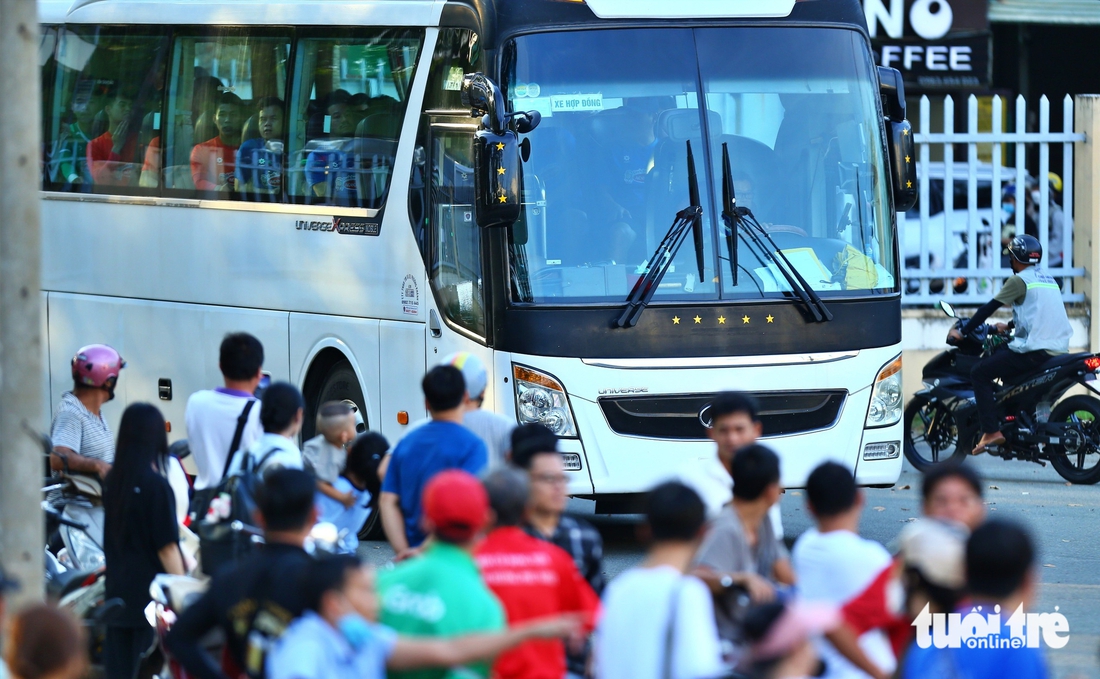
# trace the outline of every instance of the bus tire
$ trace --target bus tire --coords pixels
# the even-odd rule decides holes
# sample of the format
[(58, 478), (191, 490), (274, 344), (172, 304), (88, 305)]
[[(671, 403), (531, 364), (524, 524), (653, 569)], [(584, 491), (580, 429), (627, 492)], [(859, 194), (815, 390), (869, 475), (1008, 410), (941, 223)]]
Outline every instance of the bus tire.
[[(321, 405), (330, 401), (346, 401), (355, 405), (363, 418), (361, 428), (364, 432), (368, 427), (367, 412), (362, 387), (351, 363), (341, 355), (337, 360), (333, 361), (326, 371), (320, 374), (315, 396), (307, 401), (306, 418), (303, 424), (303, 431), (312, 436), (315, 432), (316, 415)], [(377, 505), (378, 497), (371, 498), (372, 510), (367, 520), (359, 531), (360, 539), (370, 540), (383, 539), (383, 534)]]

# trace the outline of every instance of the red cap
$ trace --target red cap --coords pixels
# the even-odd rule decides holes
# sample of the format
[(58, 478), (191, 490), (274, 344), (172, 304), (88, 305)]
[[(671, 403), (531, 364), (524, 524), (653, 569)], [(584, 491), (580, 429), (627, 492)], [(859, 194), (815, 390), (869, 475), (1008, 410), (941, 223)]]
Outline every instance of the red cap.
[(448, 541), (459, 543), (471, 540), (488, 522), (488, 497), (481, 483), (469, 473), (459, 470), (446, 470), (431, 478), (424, 488), (422, 500), (424, 515), (432, 524), (436, 535)]

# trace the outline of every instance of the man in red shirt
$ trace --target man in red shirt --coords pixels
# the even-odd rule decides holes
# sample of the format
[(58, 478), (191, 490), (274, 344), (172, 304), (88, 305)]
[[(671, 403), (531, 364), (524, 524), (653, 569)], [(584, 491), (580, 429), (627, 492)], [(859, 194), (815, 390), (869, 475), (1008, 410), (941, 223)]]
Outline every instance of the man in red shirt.
[[(512, 469), (500, 469), (489, 475), (484, 483), (495, 518), (494, 528), (476, 550), (475, 557), (485, 582), (503, 604), (510, 625), (547, 616), (575, 612), (583, 615), (583, 630), (586, 635), (594, 628), (599, 607), (599, 599), (577, 569), (570, 556), (558, 547), (528, 535), (521, 527), (527, 500), (528, 488), (526, 476)], [(566, 674), (565, 647), (561, 640), (531, 640), (498, 657), (493, 669), (494, 676), (500, 679), (562, 679)]]
[(88, 143), (85, 151), (88, 166), (95, 184), (110, 186), (127, 186), (135, 184), (138, 178), (138, 168), (134, 162), (134, 158), (138, 137), (135, 130), (132, 134), (129, 129), (133, 105), (132, 96), (118, 91), (104, 110), (108, 119), (108, 130)]
[(241, 143), (242, 121), (241, 108), (243, 103), (238, 96), (230, 92), (223, 92), (219, 98), (214, 120), (219, 135), (208, 141), (198, 144), (193, 148), (190, 159), (192, 175), (196, 189), (203, 191), (221, 191), (228, 190), (235, 175), (236, 152)]

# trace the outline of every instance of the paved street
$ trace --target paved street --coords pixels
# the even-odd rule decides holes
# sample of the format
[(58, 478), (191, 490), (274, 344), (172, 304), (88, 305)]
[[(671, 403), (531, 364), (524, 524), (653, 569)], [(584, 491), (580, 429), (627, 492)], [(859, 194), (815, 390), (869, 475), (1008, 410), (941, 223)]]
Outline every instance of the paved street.
[[(1100, 543), (1097, 539), (1097, 524), (1100, 520), (1100, 486), (1068, 486), (1052, 469), (1015, 461), (1011, 462), (982, 457), (977, 465), (985, 479), (985, 499), (992, 516), (1010, 516), (1029, 525), (1038, 544), (1041, 584), (1038, 610), (1045, 613), (1058, 607), (1070, 623), (1070, 641), (1064, 649), (1046, 651), (1055, 679), (1100, 677)], [(894, 489), (866, 489), (867, 504), (862, 527), (864, 535), (889, 545), (904, 523), (920, 514), (920, 475), (907, 465)], [(609, 578), (639, 562), (641, 551), (634, 540), (635, 517), (586, 517), (598, 524), (606, 540), (605, 567)], [(786, 492), (782, 501), (785, 532), (795, 537), (811, 525), (800, 490)], [(388, 562), (391, 553), (386, 543), (364, 543), (360, 553), (378, 565)], [(591, 503), (573, 502), (578, 514), (591, 513)]]

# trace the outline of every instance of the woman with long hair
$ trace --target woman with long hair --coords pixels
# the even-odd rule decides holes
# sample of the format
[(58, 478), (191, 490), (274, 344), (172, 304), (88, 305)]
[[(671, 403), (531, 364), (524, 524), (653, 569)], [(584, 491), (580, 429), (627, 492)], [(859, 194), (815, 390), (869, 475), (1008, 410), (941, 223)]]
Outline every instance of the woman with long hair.
[(149, 586), (157, 573), (184, 574), (183, 558), (179, 548), (174, 495), (165, 475), (168, 448), (165, 421), (159, 410), (149, 403), (134, 403), (124, 411), (119, 429), (114, 464), (106, 480), (103, 499), (105, 514), (106, 598), (121, 598), (125, 605), (122, 614), (109, 624), (104, 651), (106, 676), (116, 679), (133, 679), (137, 670), (137, 659), (153, 642), (153, 631), (143, 614), (150, 600)]

